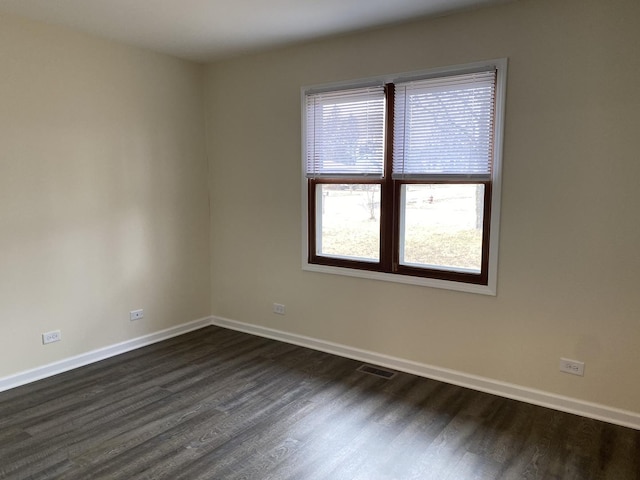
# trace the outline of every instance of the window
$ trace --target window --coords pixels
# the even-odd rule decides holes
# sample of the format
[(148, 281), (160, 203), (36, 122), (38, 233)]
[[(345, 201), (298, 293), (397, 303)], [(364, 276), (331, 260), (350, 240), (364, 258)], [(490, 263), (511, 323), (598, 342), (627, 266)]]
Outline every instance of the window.
[(486, 64), (457, 67), (446, 70), (364, 81), (358, 84), (303, 89), (304, 127), (303, 131), (305, 200), (305, 269), (314, 270), (495, 294), (499, 210), (501, 137), (506, 60)]

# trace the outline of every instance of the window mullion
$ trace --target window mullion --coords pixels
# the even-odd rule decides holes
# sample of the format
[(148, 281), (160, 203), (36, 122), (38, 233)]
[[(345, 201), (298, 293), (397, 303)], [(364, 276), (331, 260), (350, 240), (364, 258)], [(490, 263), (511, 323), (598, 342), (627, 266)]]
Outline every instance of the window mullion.
[(395, 87), (393, 83), (385, 85), (385, 142), (384, 165), (384, 175), (381, 194), (381, 204), (380, 213), (381, 217), (380, 228), (380, 260), (382, 271), (387, 272), (392, 272), (394, 262), (397, 256), (396, 252), (397, 246), (396, 232), (394, 227), (395, 221), (396, 202), (395, 195), (394, 182), (392, 178), (393, 165), (394, 103), (394, 99)]

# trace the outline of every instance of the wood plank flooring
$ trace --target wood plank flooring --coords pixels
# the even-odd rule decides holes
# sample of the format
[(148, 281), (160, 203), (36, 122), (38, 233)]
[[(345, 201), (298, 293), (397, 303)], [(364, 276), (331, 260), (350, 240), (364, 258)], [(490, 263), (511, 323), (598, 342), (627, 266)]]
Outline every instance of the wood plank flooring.
[(0, 394), (0, 479), (168, 479), (177, 480), (222, 479), (371, 480), (596, 479), (619, 480), (640, 479), (640, 432), (402, 373), (388, 380), (356, 371), (360, 362), (216, 327), (207, 328)]

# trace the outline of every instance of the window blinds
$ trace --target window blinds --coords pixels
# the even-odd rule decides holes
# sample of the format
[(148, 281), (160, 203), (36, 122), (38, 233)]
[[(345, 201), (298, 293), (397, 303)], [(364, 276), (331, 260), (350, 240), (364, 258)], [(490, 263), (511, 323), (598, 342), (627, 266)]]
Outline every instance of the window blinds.
[(306, 94), (306, 176), (310, 178), (317, 177), (348, 177), (371, 176), (382, 177), (384, 170), (384, 143), (385, 103), (384, 88), (380, 86), (330, 92)]
[(445, 180), (475, 179), (480, 181), (491, 179), (493, 148), (495, 92), (496, 75), (494, 70), (482, 72), (419, 80), (396, 84), (394, 108), (395, 123), (394, 128), (393, 177), (399, 179)]

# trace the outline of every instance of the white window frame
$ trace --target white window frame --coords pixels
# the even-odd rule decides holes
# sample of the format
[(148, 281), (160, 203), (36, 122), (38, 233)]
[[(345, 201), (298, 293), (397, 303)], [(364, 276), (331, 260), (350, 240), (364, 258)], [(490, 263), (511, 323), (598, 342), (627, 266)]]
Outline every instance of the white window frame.
[[(302, 149), (301, 176), (302, 198), (302, 270), (307, 271), (414, 285), (495, 296), (497, 292), (497, 283), (500, 219), (504, 122), (504, 117), (506, 98), (507, 58), (497, 59), (460, 65), (441, 67), (418, 71), (326, 84), (301, 87)], [(486, 67), (496, 67), (496, 94), (495, 123), (492, 177), (491, 219), (489, 227), (490, 237), (487, 285), (481, 285), (423, 277), (314, 264), (309, 263), (309, 241), (308, 234), (309, 228), (308, 207), (308, 180), (305, 174), (306, 156), (306, 122), (305, 97), (308, 92), (313, 91), (333, 90), (374, 85), (380, 85), (435, 76), (462, 73)]]

